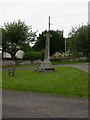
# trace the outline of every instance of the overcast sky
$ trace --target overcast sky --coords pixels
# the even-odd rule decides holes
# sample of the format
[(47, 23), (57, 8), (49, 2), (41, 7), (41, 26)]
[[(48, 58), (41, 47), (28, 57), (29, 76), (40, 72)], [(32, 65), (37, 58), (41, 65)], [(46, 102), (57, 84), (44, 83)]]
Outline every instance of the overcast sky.
[(23, 21), (29, 26), (29, 25), (33, 25), (32, 26), (33, 31), (37, 31), (38, 29), (38, 33), (40, 33), (46, 29), (48, 29), (48, 16), (52, 17), (51, 18), (51, 30), (64, 30), (64, 36), (67, 37), (68, 33), (71, 29), (72, 25), (73, 27), (81, 25), (86, 25), (88, 21), (88, 1), (90, 0), (0, 0), (0, 19), (0, 26), (3, 26), (4, 22), (13, 22), (15, 20), (21, 19)]

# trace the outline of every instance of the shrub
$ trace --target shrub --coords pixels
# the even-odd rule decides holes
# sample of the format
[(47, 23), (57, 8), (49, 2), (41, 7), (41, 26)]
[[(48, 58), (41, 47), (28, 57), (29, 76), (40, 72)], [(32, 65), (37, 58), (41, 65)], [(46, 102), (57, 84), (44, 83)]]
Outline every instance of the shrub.
[(59, 58), (54, 58), (50, 60), (52, 61), (50, 62), (59, 62), (63, 59)]
[(29, 51), (31, 52), (26, 52), (24, 56), (24, 60), (30, 60), (31, 61), (41, 59), (39, 60), (43, 60), (44, 56), (44, 52), (42, 51), (37, 52), (35, 51)]

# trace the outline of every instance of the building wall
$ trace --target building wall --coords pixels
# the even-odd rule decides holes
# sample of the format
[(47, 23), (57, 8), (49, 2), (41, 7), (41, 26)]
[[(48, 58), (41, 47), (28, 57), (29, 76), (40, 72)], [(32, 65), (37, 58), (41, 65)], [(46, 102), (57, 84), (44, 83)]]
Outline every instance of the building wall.
[[(16, 54), (15, 56), (18, 58), (22, 58), (24, 54), (25, 53), (21, 50), (19, 50)], [(4, 58), (11, 58), (11, 55), (8, 53), (4, 52), (3, 57)]]

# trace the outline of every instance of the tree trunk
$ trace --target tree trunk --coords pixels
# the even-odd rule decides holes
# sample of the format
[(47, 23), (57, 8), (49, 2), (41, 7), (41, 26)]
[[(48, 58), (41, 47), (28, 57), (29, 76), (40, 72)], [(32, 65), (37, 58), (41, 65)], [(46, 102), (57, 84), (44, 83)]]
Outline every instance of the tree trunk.
[(11, 54), (11, 58), (14, 62), (15, 60), (15, 54)]

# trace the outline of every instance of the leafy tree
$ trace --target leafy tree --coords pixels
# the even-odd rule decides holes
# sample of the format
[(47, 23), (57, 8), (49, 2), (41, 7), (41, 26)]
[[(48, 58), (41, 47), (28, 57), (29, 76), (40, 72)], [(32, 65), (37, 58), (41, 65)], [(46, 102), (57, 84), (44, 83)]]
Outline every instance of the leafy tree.
[[(56, 31), (52, 31), (54, 30), (50, 31), (50, 37), (51, 35), (50, 40), (50, 53), (51, 55), (54, 54), (54, 53), (59, 51), (60, 52), (64, 52), (64, 38), (61, 36), (63, 35), (61, 35)], [(34, 50), (39, 51), (45, 49), (45, 45), (46, 37), (45, 38), (46, 31), (43, 31), (45, 32), (41, 32), (43, 33), (38, 35), (40, 36), (38, 37), (36, 42), (33, 48)]]
[(0, 27), (0, 46), (2, 46), (2, 29)]
[(88, 56), (90, 59), (90, 25), (88, 25)]
[(89, 48), (88, 50), (89, 46), (88, 48), (89, 43), (88, 45), (89, 41), (90, 43), (89, 36), (88, 37), (90, 30), (90, 26), (82, 26), (78, 28), (76, 27), (77, 28), (72, 28), (72, 30), (70, 34), (68, 35), (70, 35), (69, 42), (69, 48), (73, 53), (77, 54), (78, 52), (78, 55), (81, 51), (83, 54), (83, 55), (88, 56), (89, 51), (88, 53)]
[(18, 50), (21, 50), (26, 51), (25, 47), (30, 48), (29, 45), (30, 41), (33, 41), (35, 37), (35, 33), (30, 32), (32, 31), (29, 32), (29, 28), (30, 29), (25, 23), (26, 22), (21, 22), (21, 20), (16, 21), (18, 22), (13, 21), (15, 22), (6, 23), (4, 24), (4, 28), (2, 28), (2, 48), (3, 52), (9, 52), (7, 53), (11, 54), (12, 59), (15, 59), (15, 55)]
[(45, 38), (46, 31), (44, 31), (44, 33), (43, 31), (41, 35), (40, 33), (38, 38), (37, 36), (37, 40), (34, 46), (33, 45), (33, 50), (38, 51), (45, 49), (45, 44), (46, 36)]
[(64, 52), (65, 48), (64, 41), (65, 43), (65, 41), (62, 35), (59, 34), (58, 31), (51, 31), (51, 44), (50, 48), (51, 54), (54, 54), (56, 52)]

